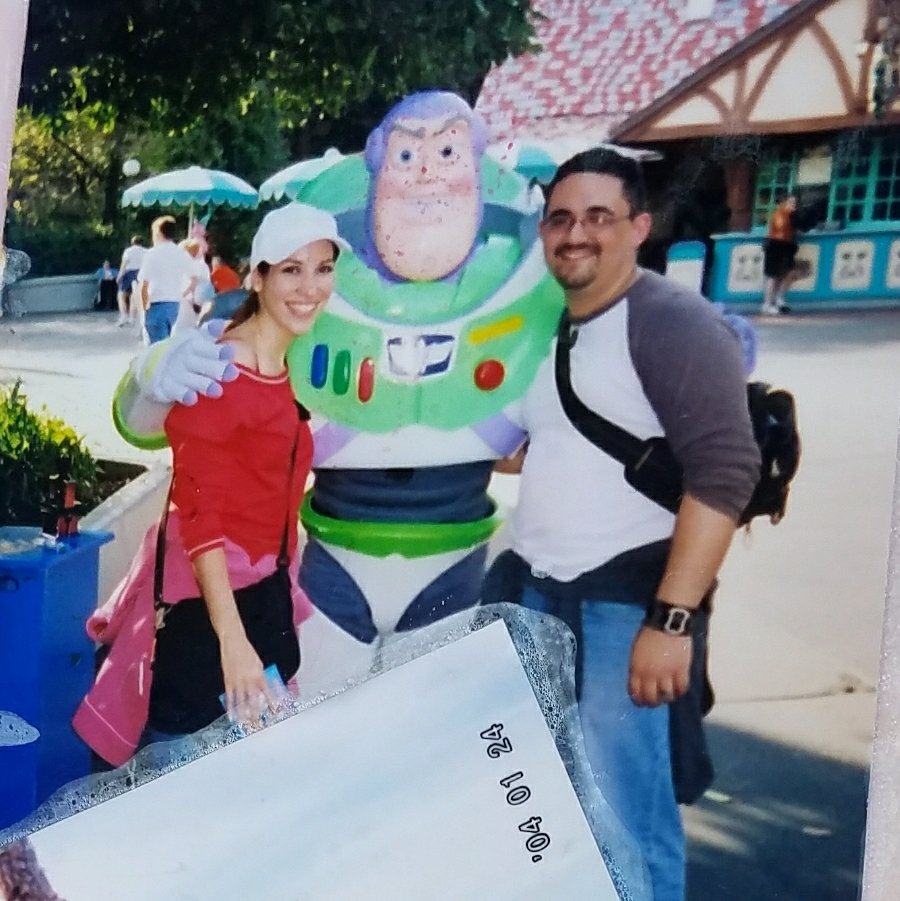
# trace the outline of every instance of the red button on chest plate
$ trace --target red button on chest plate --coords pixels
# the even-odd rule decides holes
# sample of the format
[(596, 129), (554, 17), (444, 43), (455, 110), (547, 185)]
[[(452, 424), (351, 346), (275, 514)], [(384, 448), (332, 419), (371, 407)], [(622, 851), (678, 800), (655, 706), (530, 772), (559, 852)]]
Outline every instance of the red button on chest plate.
[(361, 363), (359, 369), (357, 387), (358, 398), (360, 402), (367, 403), (371, 398), (374, 391), (375, 369), (373, 360), (367, 357)]
[(474, 372), (474, 380), (477, 387), (484, 391), (494, 390), (502, 384), (505, 376), (505, 370), (503, 365), (500, 361), (491, 359), (479, 363)]

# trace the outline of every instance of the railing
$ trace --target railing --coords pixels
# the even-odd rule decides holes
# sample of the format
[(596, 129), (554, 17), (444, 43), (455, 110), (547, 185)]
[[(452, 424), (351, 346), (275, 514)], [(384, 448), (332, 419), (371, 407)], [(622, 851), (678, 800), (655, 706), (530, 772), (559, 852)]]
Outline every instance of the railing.
[(27, 278), (4, 289), (4, 308), (7, 313), (14, 312), (18, 315), (29, 314), (74, 312), (92, 309), (97, 294), (98, 284), (96, 277), (90, 274), (51, 277)]

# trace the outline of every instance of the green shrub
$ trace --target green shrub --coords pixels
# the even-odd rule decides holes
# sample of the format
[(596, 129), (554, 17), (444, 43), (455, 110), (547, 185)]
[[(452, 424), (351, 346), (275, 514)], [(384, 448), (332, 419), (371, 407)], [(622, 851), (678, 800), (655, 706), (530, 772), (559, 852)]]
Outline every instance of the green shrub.
[(44, 511), (56, 509), (58, 486), (64, 481), (76, 482), (76, 496), (81, 501), (90, 501), (96, 489), (97, 464), (77, 433), (60, 419), (51, 416), (45, 411), (36, 414), (27, 407), (27, 397), (20, 392), (21, 383), (17, 382), (11, 390), (0, 390), (0, 525), (42, 525)]

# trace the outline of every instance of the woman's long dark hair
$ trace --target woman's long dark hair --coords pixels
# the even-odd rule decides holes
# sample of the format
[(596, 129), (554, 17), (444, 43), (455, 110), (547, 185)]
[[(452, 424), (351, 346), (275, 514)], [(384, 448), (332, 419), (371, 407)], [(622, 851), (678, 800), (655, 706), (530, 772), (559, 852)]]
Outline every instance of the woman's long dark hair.
[[(251, 289), (242, 303), (233, 316), (225, 330), (226, 332), (247, 321), (259, 312), (260, 306), (260, 301), (258, 293), (255, 290)], [(265, 261), (261, 261), (256, 268), (264, 277), (270, 269), (270, 264)]]

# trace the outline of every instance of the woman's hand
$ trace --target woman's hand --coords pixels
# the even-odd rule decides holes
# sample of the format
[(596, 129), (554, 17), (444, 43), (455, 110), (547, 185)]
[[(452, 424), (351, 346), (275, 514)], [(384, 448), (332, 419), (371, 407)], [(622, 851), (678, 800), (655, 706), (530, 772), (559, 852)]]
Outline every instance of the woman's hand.
[(232, 722), (257, 726), (261, 725), (261, 715), (267, 710), (277, 712), (279, 699), (276, 691), (266, 678), (262, 662), (248, 639), (241, 620), (229, 580), (224, 549), (220, 547), (199, 554), (193, 561), (193, 568), (207, 606), (211, 623), (219, 641), (220, 655), (225, 691), (225, 706)]
[(273, 712), (277, 709), (278, 699), (267, 680), (261, 660), (241, 629), (230, 635), (220, 637), (220, 650), (225, 689), (227, 713), (232, 721), (258, 725), (262, 714), (267, 710)]

